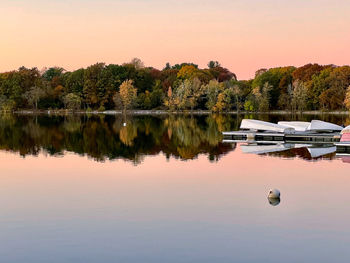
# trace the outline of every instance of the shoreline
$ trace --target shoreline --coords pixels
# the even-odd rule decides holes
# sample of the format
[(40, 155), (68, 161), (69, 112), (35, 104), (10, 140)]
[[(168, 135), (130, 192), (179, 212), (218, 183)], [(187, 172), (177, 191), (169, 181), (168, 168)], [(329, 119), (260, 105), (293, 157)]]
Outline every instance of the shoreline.
[[(238, 111), (216, 112), (212, 112), (207, 110), (179, 111), (155, 110), (127, 110), (126, 113), (128, 115), (209, 115), (213, 114), (232, 115), (243, 115), (247, 114), (264, 115), (268, 114), (271, 115), (350, 115), (350, 111), (306, 111), (299, 113), (284, 110), (264, 112), (256, 112)], [(118, 110), (94, 111), (85, 111), (81, 110), (77, 111), (67, 110), (32, 110), (22, 109), (24, 110), (6, 111), (1, 111), (1, 113), (8, 113), (20, 115), (90, 115), (122, 115), (124, 111)]]

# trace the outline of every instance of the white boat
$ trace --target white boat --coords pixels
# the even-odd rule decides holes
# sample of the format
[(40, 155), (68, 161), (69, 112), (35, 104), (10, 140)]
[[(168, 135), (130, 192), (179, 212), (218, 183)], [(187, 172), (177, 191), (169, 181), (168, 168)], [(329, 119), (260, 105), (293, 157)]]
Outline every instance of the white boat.
[(292, 133), (296, 130), (293, 128), (289, 127), (273, 123), (258, 120), (248, 119), (243, 119), (240, 126), (240, 129), (243, 129), (253, 131), (265, 131), (283, 133)]
[(342, 131), (343, 129), (343, 127), (338, 125), (327, 122), (322, 121), (318, 120), (312, 120), (309, 127), (308, 126), (307, 131), (320, 132), (327, 132)]
[(295, 129), (295, 131), (299, 131), (306, 132), (311, 123), (310, 122), (296, 121), (279, 121), (278, 124), (284, 126), (290, 127)]

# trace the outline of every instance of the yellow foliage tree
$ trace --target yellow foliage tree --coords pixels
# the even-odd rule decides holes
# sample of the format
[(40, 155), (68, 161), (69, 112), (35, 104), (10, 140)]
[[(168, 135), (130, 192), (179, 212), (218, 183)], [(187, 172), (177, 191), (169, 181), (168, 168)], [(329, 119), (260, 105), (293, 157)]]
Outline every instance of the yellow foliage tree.
[(137, 90), (133, 85), (133, 81), (131, 80), (127, 80), (123, 82), (120, 87), (119, 94), (123, 105), (124, 111), (128, 108), (135, 102), (137, 94)]
[(190, 79), (194, 78), (199, 71), (195, 66), (191, 65), (186, 65), (182, 66), (177, 75), (177, 78), (182, 79)]

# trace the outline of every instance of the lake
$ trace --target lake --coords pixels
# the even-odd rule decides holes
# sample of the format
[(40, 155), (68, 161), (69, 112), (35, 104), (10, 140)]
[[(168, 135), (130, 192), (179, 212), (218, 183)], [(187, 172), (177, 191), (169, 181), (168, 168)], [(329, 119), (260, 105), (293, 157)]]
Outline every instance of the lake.
[[(276, 122), (280, 120), (303, 120), (320, 119), (343, 125), (350, 124), (350, 116), (342, 115), (302, 116), (270, 115), (150, 116), (40, 116), (0, 115), (0, 156), (1, 160), (0, 215), (0, 262), (52, 263), (65, 262), (187, 262), (348, 262), (350, 257), (348, 246), (350, 239), (350, 210), (346, 207), (350, 202), (350, 159), (345, 156), (328, 153), (318, 156), (305, 146), (285, 150), (255, 154), (244, 151), (245, 143), (223, 143), (221, 132), (238, 129), (242, 118), (253, 118)], [(278, 188), (281, 192), (280, 203), (270, 203), (267, 197), (270, 188)]]

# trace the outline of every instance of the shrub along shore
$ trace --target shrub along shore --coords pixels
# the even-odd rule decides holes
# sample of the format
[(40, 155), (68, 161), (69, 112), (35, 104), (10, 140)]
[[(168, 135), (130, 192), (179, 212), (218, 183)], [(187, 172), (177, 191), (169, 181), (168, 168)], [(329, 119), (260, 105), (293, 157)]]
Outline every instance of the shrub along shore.
[(120, 65), (99, 63), (70, 72), (58, 67), (39, 70), (35, 68), (30, 69), (23, 67), (13, 71), (0, 73), (0, 110), (19, 113), (57, 113), (61, 112), (119, 114), (126, 111), (135, 114), (167, 114), (171, 112), (181, 112), (196, 114), (208, 114), (212, 112), (242, 113), (253, 112), (290, 113), (301, 112), (313, 114), (327, 113), (341, 114), (350, 109), (350, 66), (344, 66), (309, 64), (297, 68), (292, 66), (256, 70), (255, 78), (248, 80), (238, 80), (236, 75), (216, 61), (210, 61), (207, 68), (202, 69), (192, 63), (185, 63), (173, 65), (167, 63), (162, 70), (151, 67), (145, 67), (141, 60), (135, 58), (128, 63)]

